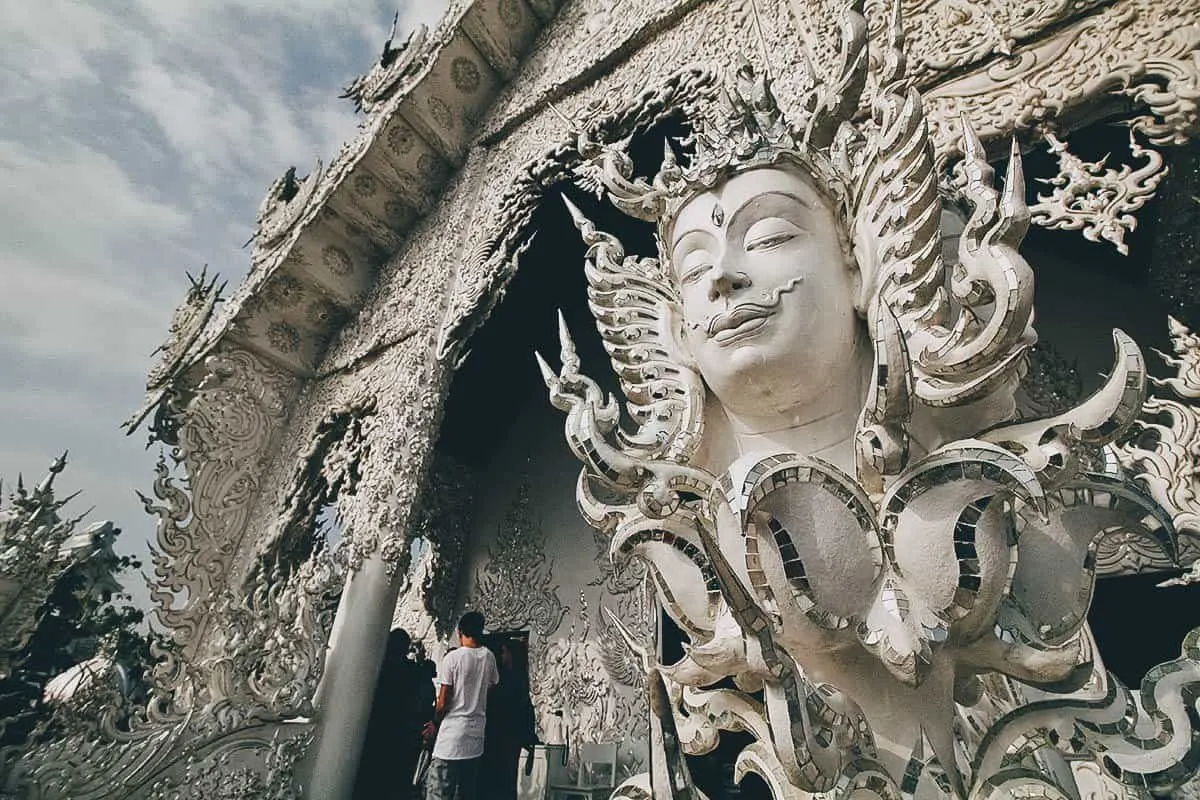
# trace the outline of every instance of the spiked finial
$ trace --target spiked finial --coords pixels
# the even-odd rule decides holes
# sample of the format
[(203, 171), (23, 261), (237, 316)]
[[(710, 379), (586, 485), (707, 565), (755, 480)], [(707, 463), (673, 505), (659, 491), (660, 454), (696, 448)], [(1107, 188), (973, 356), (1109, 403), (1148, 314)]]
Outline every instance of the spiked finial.
[(1003, 191), (1000, 201), (1000, 210), (1002, 217), (1007, 223), (999, 240), (1014, 247), (1019, 245), (1028, 229), (1030, 218), (1030, 214), (1025, 199), (1026, 189), (1021, 154), (1018, 142), (1014, 136), (1010, 146), (1010, 157)]
[(561, 347), (562, 374), (567, 375), (577, 374), (581, 365), (577, 352), (564, 317), (560, 308), (557, 313), (559, 338)]
[(576, 228), (587, 237), (587, 231), (594, 228), (593, 224), (573, 202), (565, 195), (565, 194), (561, 194), (561, 199), (567, 208), (569, 213)]
[(962, 137), (963, 163), (974, 166), (980, 163), (987, 164), (984, 148), (965, 111), (959, 114), (959, 125)]
[(558, 381), (557, 375), (544, 359), (539, 352), (535, 350), (534, 355), (544, 382), (548, 389), (553, 389)]

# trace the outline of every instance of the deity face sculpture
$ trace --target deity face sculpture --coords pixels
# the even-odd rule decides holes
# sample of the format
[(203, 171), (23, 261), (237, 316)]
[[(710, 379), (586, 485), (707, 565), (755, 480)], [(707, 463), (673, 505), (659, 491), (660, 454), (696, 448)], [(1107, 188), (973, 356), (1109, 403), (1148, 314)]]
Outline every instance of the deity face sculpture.
[[(1142, 405), (1145, 364), (1133, 340), (1115, 330), (1116, 362), (1105, 386), (1083, 403), (1049, 419), (1009, 421), (1012, 393), (1033, 335), (1033, 273), (1018, 251), (1030, 218), (1016, 143), (1002, 188), (965, 116), (955, 199), (969, 214), (957, 228), (943, 228), (942, 170), (919, 95), (906, 78), (899, 5), (894, 7), (885, 58), (868, 58), (869, 24), (853, 2), (843, 24), (842, 73), (801, 99), (799, 120), (786, 119), (767, 82), (745, 64), (711, 109), (696, 108), (692, 156), (682, 166), (669, 146), (653, 179), (633, 175), (634, 160), (616, 148), (579, 136), (581, 186), (603, 192), (622, 212), (658, 226), (664, 258), (637, 258), (567, 202), (585, 244), (588, 302), (626, 399), (629, 426), (615, 397), (581, 372), (580, 357), (560, 316), (560, 371), (538, 357), (552, 404), (566, 413), (566, 440), (585, 465), (576, 497), (585, 518), (608, 538), (611, 559), (643, 558), (663, 608), (694, 643), (674, 665), (656, 664), (653, 647), (608, 618), (649, 676), (654, 773), (636, 779), (650, 795), (692, 785), (679, 748), (697, 756), (713, 750), (723, 730), (749, 732), (757, 740), (739, 756), (739, 770), (759, 772), (775, 796), (1013, 796), (1083, 796), (1015, 761), (1044, 748), (1054, 765), (1102, 754), (1140, 787), (1195, 736), (1177, 700), (1141, 695), (1153, 718), (1132, 719), (1133, 699), (1094, 674), (1094, 647), (1086, 623), (1101, 537), (1121, 532), (1175, 553), (1171, 516), (1110, 460), (1095, 473), (1095, 449), (1123, 439)], [(1185, 656), (1161, 675), (1200, 674), (1190, 643)], [(952, 267), (941, 251), (951, 235), (959, 237)], [(873, 111), (869, 125), (854, 121), (865, 106)]]
[(681, 209), (669, 231), (668, 250), (682, 317), (677, 327), (684, 358), (691, 362), (723, 405), (734, 414), (749, 417), (784, 416), (796, 424), (826, 412), (820, 402), (853, 362), (863, 326), (855, 308), (861, 282), (843, 247), (838, 220), (827, 198), (794, 166), (779, 166), (748, 170), (691, 199)]

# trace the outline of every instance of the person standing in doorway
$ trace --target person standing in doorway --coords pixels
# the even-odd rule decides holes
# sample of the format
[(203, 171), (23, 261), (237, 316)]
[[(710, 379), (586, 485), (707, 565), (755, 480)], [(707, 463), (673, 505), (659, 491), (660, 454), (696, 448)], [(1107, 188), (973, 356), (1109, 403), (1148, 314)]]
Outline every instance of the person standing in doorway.
[[(353, 796), (355, 800), (366, 800), (380, 797), (385, 788), (395, 784), (397, 773), (408, 780), (406, 787), (411, 790), (411, 779), (420, 749), (423, 726), (433, 717), (434, 695), (433, 684), (423, 667), (410, 659), (411, 637), (404, 629), (394, 629), (389, 636), (386, 652), (378, 681)], [(402, 792), (395, 800), (408, 800), (412, 795), (412, 791)]]
[(426, 780), (428, 800), (476, 800), (477, 777), (485, 741), (487, 700), (490, 689), (498, 683), (499, 677), (495, 657), (482, 643), (485, 620), (482, 614), (472, 611), (463, 615), (458, 624), (459, 648), (448, 653), (443, 659), (438, 672), (438, 690), (433, 721), (426, 726), (425, 735), (434, 739), (431, 764)]
[(526, 651), (522, 642), (514, 638), (509, 638), (501, 642), (497, 651), (500, 680), (489, 699), (485, 751), (482, 766), (491, 788), (491, 800), (516, 800), (521, 750), (530, 749), (536, 742), (534, 710), (530, 698)]

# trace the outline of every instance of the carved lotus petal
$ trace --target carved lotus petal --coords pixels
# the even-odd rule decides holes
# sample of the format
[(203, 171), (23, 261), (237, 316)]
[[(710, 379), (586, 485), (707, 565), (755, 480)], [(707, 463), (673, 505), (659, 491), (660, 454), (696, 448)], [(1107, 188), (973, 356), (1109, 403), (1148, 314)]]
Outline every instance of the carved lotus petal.
[(871, 502), (852, 480), (832, 466), (816, 459), (787, 455), (767, 458), (751, 465), (742, 478), (741, 496), (746, 507), (740, 516), (745, 537), (745, 565), (751, 585), (766, 608), (779, 604), (783, 619), (788, 622), (804, 617), (824, 629), (846, 628), (851, 617), (861, 610), (862, 598), (874, 594), (881, 571), (882, 553)]
[(1131, 483), (1112, 476), (1087, 474), (1051, 494), (1048, 520), (1022, 508), (1015, 519), (1019, 541), (1019, 557), (1013, 578), (1011, 594), (1030, 630), (1041, 644), (1058, 645), (1075, 635), (1084, 621), (1091, 601), (1096, 574), (1096, 550), (1103, 539), (1109, 535), (1134, 536), (1161, 550), (1168, 559), (1175, 558), (1175, 535), (1170, 516), (1151, 498)]
[(713, 634), (720, 597), (720, 589), (695, 527), (697, 521), (689, 512), (681, 511), (668, 520), (637, 517), (618, 527), (610, 542), (610, 556), (616, 562), (637, 554), (647, 562), (652, 577), (671, 607), (672, 614), (695, 640), (705, 641)]

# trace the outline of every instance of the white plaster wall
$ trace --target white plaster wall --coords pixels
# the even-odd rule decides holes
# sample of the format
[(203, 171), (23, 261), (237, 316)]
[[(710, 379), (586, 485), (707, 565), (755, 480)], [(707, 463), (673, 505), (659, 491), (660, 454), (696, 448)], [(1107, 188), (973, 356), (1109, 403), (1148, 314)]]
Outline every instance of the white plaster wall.
[[(636, 771), (645, 758), (646, 716), (641, 690), (613, 680), (604, 662), (606, 649), (610, 660), (626, 652), (602, 634), (601, 606), (617, 611), (631, 628), (644, 629), (648, 621), (638, 601), (640, 589), (614, 594), (603, 583), (600, 567), (606, 561), (591, 527), (582, 519), (575, 503), (575, 483), (581, 467), (563, 440), (563, 416), (540, 394), (529, 397), (511, 428), (500, 435), (494, 457), (481, 473), (460, 588), (464, 606), (510, 609), (541, 595), (543, 609), (562, 607), (561, 623), (540, 635), (534, 624), (530, 639), (530, 662), (535, 704), (541, 723), (560, 706), (566, 723), (568, 743), (587, 741), (621, 742), (621, 761), (627, 771)], [(534, 528), (533, 537), (523, 537), (522, 556), (510, 564), (511, 550), (498, 540), (524, 479), (529, 485), (528, 521)], [(516, 579), (496, 596), (480, 596), (480, 586), (489, 576), (507, 570), (516, 571)], [(539, 549), (545, 554), (545, 564), (523, 576)], [(508, 586), (516, 586), (515, 596), (508, 596)], [(607, 364), (596, 364), (593, 371), (607, 368)], [(542, 736), (552, 735), (543, 723)], [(537, 529), (545, 538), (537, 542)], [(625, 585), (638, 583), (630, 578)]]

